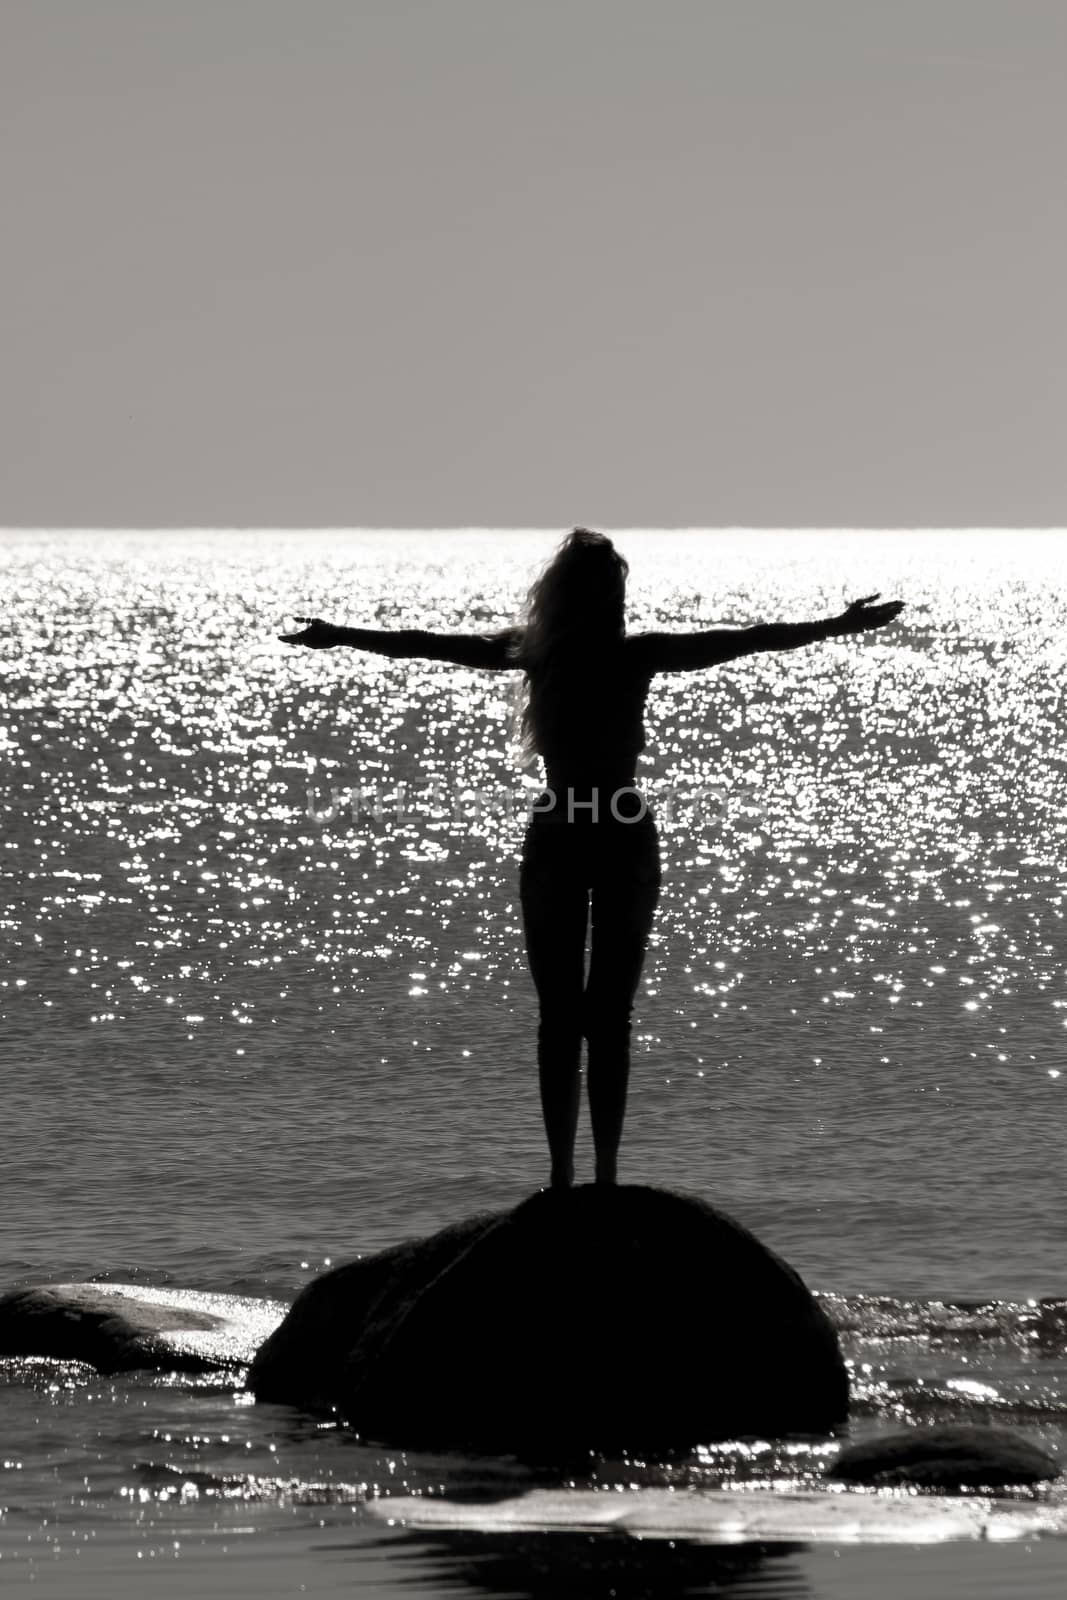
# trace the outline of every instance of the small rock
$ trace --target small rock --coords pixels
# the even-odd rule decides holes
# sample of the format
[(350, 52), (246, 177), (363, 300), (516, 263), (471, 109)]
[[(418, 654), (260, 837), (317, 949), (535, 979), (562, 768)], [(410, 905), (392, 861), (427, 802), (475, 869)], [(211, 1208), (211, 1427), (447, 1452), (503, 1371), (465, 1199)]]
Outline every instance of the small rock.
[(281, 1319), (284, 1309), (278, 1303), (191, 1290), (166, 1289), (104, 1283), (39, 1285), (0, 1295), (0, 1356), (35, 1356), (83, 1362), (105, 1373), (143, 1369), (167, 1371), (202, 1372), (248, 1364), (258, 1345)]
[(1004, 1429), (982, 1426), (950, 1425), (911, 1429), (869, 1439), (844, 1447), (826, 1475), (841, 1481), (879, 1486), (908, 1485), (933, 1488), (994, 1489), (1016, 1485), (1029, 1485), (1056, 1478), (1060, 1473), (1056, 1460), (1027, 1439)]

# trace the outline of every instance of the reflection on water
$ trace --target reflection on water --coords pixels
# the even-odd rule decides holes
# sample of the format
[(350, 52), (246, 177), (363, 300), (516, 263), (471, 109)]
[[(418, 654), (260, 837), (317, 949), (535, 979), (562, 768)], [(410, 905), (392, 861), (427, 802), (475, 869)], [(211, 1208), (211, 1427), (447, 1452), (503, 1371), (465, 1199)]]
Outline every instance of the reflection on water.
[[(552, 535), (0, 536), (10, 626), (4, 640), (2, 926), (9, 957), (0, 989), (15, 1181), (33, 1212), (0, 1238), (6, 1260), (67, 1271), (180, 1272), (182, 1281), (287, 1293), (327, 1256), (386, 1243), (484, 1205), (514, 1202), (543, 1179), (544, 1159), (530, 1044), (535, 1012), (521, 947), (516, 889), (521, 813), (476, 803), (478, 795), (523, 795), (511, 754), (511, 677), (344, 651), (288, 651), (274, 636), (291, 608), (369, 623), (489, 627), (512, 619), (531, 568), (552, 549)], [(626, 1178), (690, 1188), (737, 1211), (821, 1286), (852, 1291), (1025, 1295), (1061, 1292), (1042, 1242), (1060, 1214), (1063, 905), (1067, 566), (1051, 536), (647, 535), (619, 537), (631, 563), (631, 625), (675, 628), (827, 613), (876, 588), (908, 599), (903, 625), (885, 633), (658, 679), (650, 696), (644, 781), (660, 806), (666, 879), (636, 1016), (636, 1060), (623, 1169)], [(347, 808), (328, 824), (308, 816), (308, 784), (415, 794), (399, 815)], [(65, 1200), (72, 1158), (80, 1178), (77, 1216)]]
[(466, 1592), (490, 1595), (500, 1600), (654, 1600), (681, 1600), (688, 1596), (725, 1595), (800, 1600), (812, 1591), (791, 1558), (798, 1546), (709, 1547), (672, 1540), (622, 1538), (609, 1534), (523, 1534), (511, 1537), (455, 1531), (427, 1536), (410, 1534), (388, 1541), (398, 1579), (411, 1587), (444, 1594)]

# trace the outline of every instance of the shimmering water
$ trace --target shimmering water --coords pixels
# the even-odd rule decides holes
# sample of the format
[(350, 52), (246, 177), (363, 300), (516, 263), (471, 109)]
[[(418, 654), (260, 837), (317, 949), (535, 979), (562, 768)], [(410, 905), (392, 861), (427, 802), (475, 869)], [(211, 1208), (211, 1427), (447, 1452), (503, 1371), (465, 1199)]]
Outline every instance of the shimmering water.
[[(0, 1251), (6, 1283), (97, 1275), (288, 1298), (322, 1264), (523, 1196), (546, 1174), (530, 1046), (535, 1012), (522, 954), (515, 882), (526, 792), (511, 750), (512, 679), (433, 663), (285, 649), (274, 637), (293, 612), (382, 626), (482, 629), (510, 622), (551, 534), (0, 535), (8, 612), (3, 643), (2, 1027), (6, 1130)], [(885, 633), (656, 680), (649, 702), (644, 780), (659, 809), (666, 881), (636, 1017), (637, 1047), (622, 1176), (691, 1190), (733, 1211), (827, 1294), (917, 1306), (943, 1298), (1011, 1301), (1010, 1334), (971, 1344), (922, 1333), (863, 1345), (872, 1417), (911, 1405), (877, 1385), (961, 1382), (976, 1359), (1014, 1417), (1025, 1401), (1053, 1444), (1064, 1404), (1060, 1358), (1031, 1348), (1027, 1301), (1065, 1295), (1064, 1134), (1067, 564), (1056, 534), (646, 534), (618, 539), (631, 562), (631, 627), (687, 628), (822, 614), (874, 589), (909, 602), (900, 624)], [(269, 1444), (288, 1454), (295, 1482), (377, 1482), (391, 1473), (350, 1443), (219, 1393), (19, 1372), (8, 1390), (5, 1453), (20, 1461), (26, 1549), (41, 1549), (46, 1507), (73, 1536), (122, 1538), (138, 1517), (177, 1516), (169, 1473), (200, 1459), (221, 1481), (242, 1469), (276, 1483)], [(276, 1531), (294, 1497), (268, 1491), (247, 1520)], [(190, 1496), (185, 1534), (207, 1525)]]

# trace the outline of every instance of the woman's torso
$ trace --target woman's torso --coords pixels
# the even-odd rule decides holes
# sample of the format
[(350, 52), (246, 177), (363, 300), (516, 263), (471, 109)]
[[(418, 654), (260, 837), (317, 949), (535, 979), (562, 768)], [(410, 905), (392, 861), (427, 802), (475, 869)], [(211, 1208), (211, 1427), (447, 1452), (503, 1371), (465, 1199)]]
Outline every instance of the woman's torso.
[(632, 811), (637, 759), (645, 745), (643, 715), (651, 677), (625, 638), (556, 664), (541, 677), (531, 672), (531, 695), (541, 695), (535, 726), (538, 751), (544, 761), (548, 790), (569, 802), (573, 821), (596, 814)]

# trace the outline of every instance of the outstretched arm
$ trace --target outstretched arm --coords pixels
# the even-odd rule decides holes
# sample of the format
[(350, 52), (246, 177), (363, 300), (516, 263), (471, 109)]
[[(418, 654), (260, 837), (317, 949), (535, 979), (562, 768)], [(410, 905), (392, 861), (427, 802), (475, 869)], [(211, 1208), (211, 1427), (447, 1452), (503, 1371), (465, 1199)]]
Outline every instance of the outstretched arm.
[(506, 630), (490, 635), (436, 633), (423, 630), (381, 630), (342, 627), (316, 618), (297, 617), (306, 625), (300, 632), (279, 636), (283, 643), (314, 648), (352, 647), (396, 658), (414, 657), (447, 661), (459, 665), (499, 670), (515, 666), (508, 649), (514, 637), (514, 630)]
[(757, 652), (791, 649), (832, 638), (879, 628), (894, 620), (903, 608), (903, 602), (896, 601), (875, 605), (880, 596), (874, 595), (855, 601), (839, 616), (808, 622), (761, 624), (742, 629), (718, 629), (692, 633), (649, 633), (637, 636), (635, 641), (646, 657), (651, 672), (695, 670), (712, 666)]

